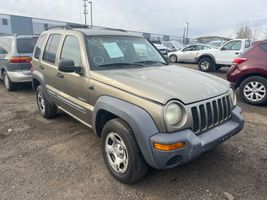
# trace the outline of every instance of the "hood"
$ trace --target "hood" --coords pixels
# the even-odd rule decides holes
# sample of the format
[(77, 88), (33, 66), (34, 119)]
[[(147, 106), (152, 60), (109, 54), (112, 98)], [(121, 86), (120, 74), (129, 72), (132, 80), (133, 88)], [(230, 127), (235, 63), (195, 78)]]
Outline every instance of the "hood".
[(156, 66), (141, 68), (118, 69), (93, 71), (92, 78), (101, 82), (112, 86), (133, 94), (145, 98), (155, 101), (162, 104), (166, 104), (169, 100), (174, 99), (179, 100), (185, 104), (189, 104), (193, 102), (199, 101), (217, 96), (227, 92), (229, 89), (229, 82), (209, 74), (173, 65), (169, 65), (165, 66)]

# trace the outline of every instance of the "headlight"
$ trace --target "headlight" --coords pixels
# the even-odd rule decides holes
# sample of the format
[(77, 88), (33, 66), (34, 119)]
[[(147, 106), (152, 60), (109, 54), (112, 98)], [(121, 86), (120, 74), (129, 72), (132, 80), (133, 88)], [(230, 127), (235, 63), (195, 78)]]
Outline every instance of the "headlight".
[(236, 106), (237, 102), (236, 92), (231, 88), (230, 91), (230, 96), (234, 106)]
[(173, 126), (178, 124), (181, 121), (183, 113), (181, 107), (176, 103), (169, 103), (171, 104), (167, 105), (165, 112), (165, 119), (167, 123)]

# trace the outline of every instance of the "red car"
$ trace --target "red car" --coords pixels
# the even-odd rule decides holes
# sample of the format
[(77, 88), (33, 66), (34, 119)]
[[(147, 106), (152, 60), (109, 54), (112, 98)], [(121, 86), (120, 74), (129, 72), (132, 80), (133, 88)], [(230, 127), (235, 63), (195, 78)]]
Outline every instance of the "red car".
[(257, 105), (267, 104), (267, 40), (263, 40), (265, 41), (261, 41), (253, 43), (252, 47), (242, 54), (241, 57), (235, 59), (230, 69), (227, 74), (228, 81), (235, 83), (235, 88), (240, 88), (240, 95), (244, 101), (250, 104)]

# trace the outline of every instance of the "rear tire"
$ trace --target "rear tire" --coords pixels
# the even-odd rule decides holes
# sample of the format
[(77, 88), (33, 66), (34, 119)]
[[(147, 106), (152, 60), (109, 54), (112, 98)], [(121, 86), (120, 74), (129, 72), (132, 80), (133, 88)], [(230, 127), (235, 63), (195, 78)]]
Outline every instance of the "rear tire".
[(134, 135), (131, 129), (126, 122), (118, 118), (114, 118), (107, 122), (104, 126), (101, 137), (101, 143), (102, 155), (104, 159), (106, 165), (109, 171), (112, 175), (114, 177), (121, 182), (128, 184), (132, 184), (138, 181), (144, 177), (148, 171), (149, 167), (144, 159), (136, 140)]
[(45, 94), (41, 85), (39, 85), (36, 90), (36, 95), (37, 105), (41, 115), (45, 118), (49, 119), (54, 117), (57, 113), (57, 109), (56, 105), (49, 102)]
[(254, 105), (260, 105), (267, 104), (267, 79), (259, 76), (254, 76), (246, 79), (241, 83), (240, 88), (240, 95), (243, 100), (248, 103)]
[(204, 72), (209, 72), (217, 70), (215, 68), (215, 64), (211, 58), (205, 57), (206, 58), (201, 58), (199, 62), (199, 69)]
[(3, 72), (3, 77), (4, 85), (7, 90), (8, 91), (12, 91), (16, 90), (16, 86), (15, 83), (12, 82), (9, 77), (6, 71)]

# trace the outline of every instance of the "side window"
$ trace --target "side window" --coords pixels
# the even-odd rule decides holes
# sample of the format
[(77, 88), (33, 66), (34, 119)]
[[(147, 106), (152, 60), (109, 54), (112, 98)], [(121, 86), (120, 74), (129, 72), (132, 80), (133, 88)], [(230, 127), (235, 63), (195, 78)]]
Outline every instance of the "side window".
[(226, 44), (222, 47), (222, 50), (236, 50), (236, 51), (241, 49), (241, 45), (243, 43), (240, 41), (233, 41), (231, 42), (230, 42)]
[(40, 57), (41, 52), (41, 48), (45, 40), (47, 35), (46, 34), (42, 34), (44, 35), (41, 35), (37, 42), (34, 54), (34, 58), (39, 59)]
[(0, 38), (0, 54), (8, 54), (11, 50), (11, 43), (12, 43), (11, 39), (7, 38)]
[(43, 56), (43, 60), (44, 60), (51, 63), (55, 63), (56, 55), (58, 48), (61, 37), (61, 35), (57, 34), (51, 34), (49, 38), (46, 45)]
[(250, 40), (246, 40), (245, 43), (245, 48), (249, 48), (251, 45), (251, 41)]
[(62, 49), (60, 59), (70, 59), (74, 61), (75, 65), (76, 66), (80, 66), (82, 65), (81, 60), (81, 53), (80, 46), (78, 38), (77, 38), (73, 36), (66, 36)]
[(263, 43), (259, 45), (260, 49), (264, 51), (266, 54), (267, 52), (267, 43)]

